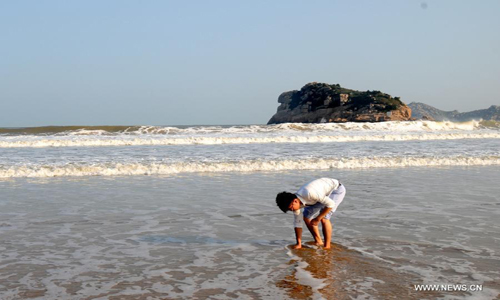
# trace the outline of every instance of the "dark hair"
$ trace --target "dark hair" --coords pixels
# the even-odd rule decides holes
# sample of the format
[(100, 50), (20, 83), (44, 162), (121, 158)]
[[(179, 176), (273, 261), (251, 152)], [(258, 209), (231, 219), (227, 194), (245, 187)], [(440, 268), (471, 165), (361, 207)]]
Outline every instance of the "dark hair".
[(289, 207), (292, 201), (298, 197), (295, 194), (287, 192), (286, 193), (285, 191), (278, 194), (277, 193), (276, 202), (277, 206), (285, 213), (289, 210)]

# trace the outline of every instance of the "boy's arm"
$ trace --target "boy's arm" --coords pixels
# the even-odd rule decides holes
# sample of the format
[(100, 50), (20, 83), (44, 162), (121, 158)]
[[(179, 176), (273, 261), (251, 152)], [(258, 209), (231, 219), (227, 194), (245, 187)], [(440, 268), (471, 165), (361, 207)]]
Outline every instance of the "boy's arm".
[(301, 244), (302, 228), (300, 227), (295, 227), (294, 230), (295, 230), (296, 240), (296, 245), (293, 246), (292, 249), (299, 249), (301, 248)]
[(294, 212), (294, 228), (296, 239), (296, 245), (293, 246), (292, 249), (300, 249), (301, 247), (302, 226), (302, 217), (303, 219), (302, 209), (299, 210), (295, 211)]

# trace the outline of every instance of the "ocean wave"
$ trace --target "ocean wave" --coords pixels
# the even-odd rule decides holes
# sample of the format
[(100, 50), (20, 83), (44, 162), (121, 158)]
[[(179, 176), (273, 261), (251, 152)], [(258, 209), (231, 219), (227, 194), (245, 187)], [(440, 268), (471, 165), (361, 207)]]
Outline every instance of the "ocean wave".
[(141, 126), (43, 126), (41, 127), (10, 128), (0, 128), (0, 134), (7, 135), (45, 135), (78, 134), (89, 135), (91, 134), (96, 135), (100, 135), (104, 133), (118, 133), (138, 130)]
[(500, 156), (484, 156), (480, 157), (454, 156), (442, 157), (423, 156), (419, 157), (370, 157), (288, 160), (258, 160), (199, 162), (181, 163), (112, 163), (88, 164), (46, 165), (0, 166), (0, 178), (35, 177), (86, 176), (114, 176), (137, 175), (172, 175), (182, 173), (203, 173), (271, 171), (296, 170), (333, 169), (393, 168), (410, 167), (470, 166), (483, 166), (500, 165)]
[(313, 132), (358, 131), (388, 131), (393, 132), (432, 131), (444, 131), (457, 130), (468, 131), (487, 128), (492, 129), (496, 129), (500, 128), (500, 122), (496, 121), (480, 121), (458, 122), (445, 121), (441, 122), (429, 121), (392, 121), (390, 122), (360, 123), (359, 122), (311, 124), (305, 123), (288, 123), (272, 125), (245, 125), (223, 126), (51, 126), (19, 128), (0, 128), (0, 135), (9, 136), (25, 135), (46, 136), (84, 136), (93, 135), (97, 136), (138, 135), (184, 135), (225, 134), (238, 134), (280, 132)]
[(348, 135), (300, 135), (278, 136), (228, 137), (188, 137), (178, 138), (162, 137), (158, 138), (150, 137), (121, 138), (105, 137), (95, 137), (61, 138), (53, 137), (49, 138), (9, 139), (0, 139), (0, 148), (32, 148), (55, 147), (91, 147), (114, 146), (134, 146), (189, 145), (209, 145), (232, 144), (255, 144), (278, 143), (320, 143), (343, 142), (386, 141), (405, 141), (428, 140), (446, 140), (469, 139), (500, 139), (500, 132), (477, 132), (475, 133), (452, 133), (398, 134)]

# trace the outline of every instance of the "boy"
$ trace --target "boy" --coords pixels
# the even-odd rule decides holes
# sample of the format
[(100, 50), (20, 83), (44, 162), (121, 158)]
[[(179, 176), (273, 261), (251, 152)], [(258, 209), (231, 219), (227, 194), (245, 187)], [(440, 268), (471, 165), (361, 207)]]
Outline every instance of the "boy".
[(304, 207), (303, 218), (317, 245), (319, 246), (323, 244), (319, 233), (318, 224), (321, 222), (323, 228), (324, 242), (324, 249), (330, 248), (332, 230), (330, 218), (344, 198), (346, 193), (346, 189), (337, 179), (325, 178), (321, 178), (312, 181), (301, 187), (295, 194), (287, 192), (279, 193), (276, 198), (276, 202), (280, 209), (285, 213), (290, 210), (294, 212), (294, 227), (296, 238), (296, 244), (291, 248), (298, 249), (302, 248), (301, 241), (302, 232), (301, 215), (301, 208)]

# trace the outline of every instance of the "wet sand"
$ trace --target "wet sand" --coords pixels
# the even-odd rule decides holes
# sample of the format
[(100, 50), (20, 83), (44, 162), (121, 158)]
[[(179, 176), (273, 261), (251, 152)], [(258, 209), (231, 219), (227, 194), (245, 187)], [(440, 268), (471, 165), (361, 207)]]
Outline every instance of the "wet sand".
[[(496, 299), (500, 292), (500, 276), (498, 198), (498, 169), (479, 167), (474, 168), (409, 169), (346, 171), (336, 174), (349, 189), (346, 198), (333, 217), (333, 246), (331, 250), (308, 248), (292, 251), (287, 247), (294, 241), (291, 215), (280, 212), (274, 204), (275, 193), (298, 187), (308, 178), (332, 175), (331, 171), (289, 172), (181, 176), (173, 177), (142, 176), (101, 178), (19, 179), (0, 182), (0, 299), (7, 299), (321, 299), (461, 299)], [(483, 284), (483, 292), (416, 292), (413, 285), (422, 284)], [(474, 190), (463, 190), (464, 185), (474, 185)], [(305, 231), (304, 242), (312, 238)]]
[[(370, 258), (357, 251), (351, 250), (339, 244), (332, 243), (332, 248), (328, 250), (309, 248), (291, 251), (292, 259), (288, 264), (297, 265), (293, 271), (277, 284), (278, 287), (286, 289), (291, 299), (312, 299), (316, 298), (335, 299), (369, 299), (422, 299), (426, 298), (433, 299), (444, 296), (439, 292), (416, 292), (412, 286), (424, 283), (416, 276), (408, 273), (395, 271), (393, 262), (385, 263), (377, 259)], [(298, 266), (301, 261), (307, 263), (305, 270), (316, 279), (322, 280), (321, 287), (317, 289), (311, 288), (306, 279), (301, 278), (300, 274), (303, 270)], [(364, 286), (364, 290), (355, 288), (360, 285)]]

